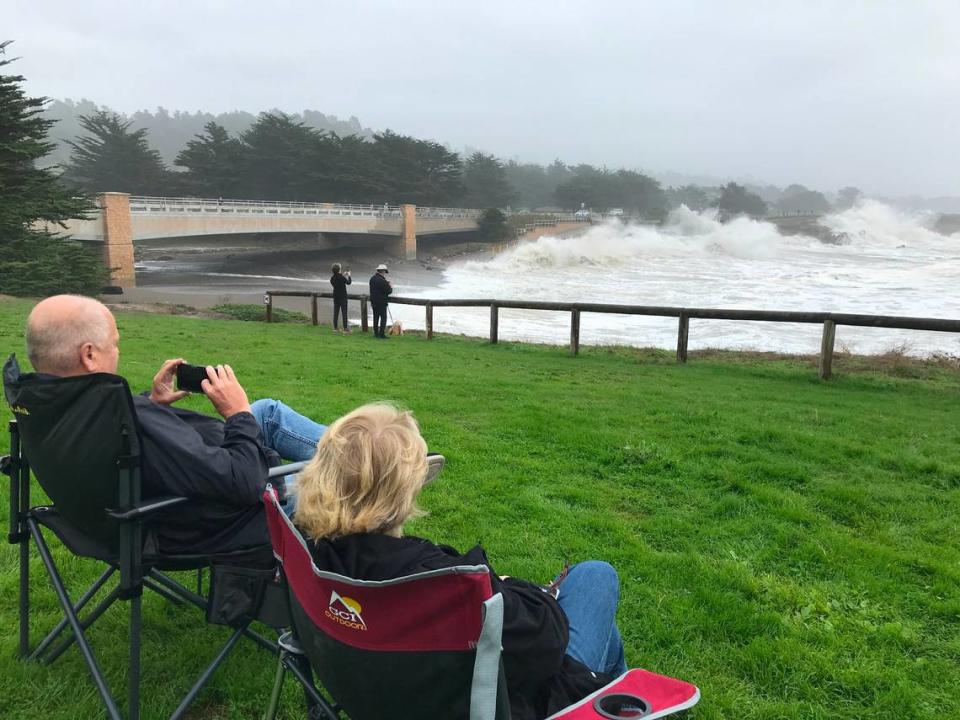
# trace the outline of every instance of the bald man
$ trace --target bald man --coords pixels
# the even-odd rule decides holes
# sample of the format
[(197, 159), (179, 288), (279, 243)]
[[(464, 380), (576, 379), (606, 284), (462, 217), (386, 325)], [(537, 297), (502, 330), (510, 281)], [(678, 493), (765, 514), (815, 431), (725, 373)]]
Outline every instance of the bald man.
[[(176, 370), (183, 358), (166, 359), (155, 376), (149, 393), (132, 397), (140, 428), (142, 453), (141, 470), (144, 497), (178, 495), (194, 500), (177, 508), (175, 516), (156, 527), (161, 552), (218, 553), (269, 543), (261, 499), (268, 468), (280, 464), (280, 457), (295, 461), (311, 459), (325, 426), (306, 418), (277, 400), (261, 400), (251, 403), (229, 364), (208, 367), (202, 390), (223, 420), (172, 406), (190, 393), (173, 389)], [(120, 337), (114, 317), (105, 305), (86, 297), (63, 295), (44, 299), (33, 308), (26, 325), (27, 354), (40, 380), (96, 373), (118, 373)]]

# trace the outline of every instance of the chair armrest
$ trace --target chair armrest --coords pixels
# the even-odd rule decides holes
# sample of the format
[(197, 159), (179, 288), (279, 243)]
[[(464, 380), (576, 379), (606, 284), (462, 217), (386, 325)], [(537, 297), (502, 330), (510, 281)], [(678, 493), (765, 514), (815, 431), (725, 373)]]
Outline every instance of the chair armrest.
[(299, 472), (306, 466), (307, 462), (303, 461), (299, 462), (291, 463), (270, 468), (268, 472), (268, 478), (273, 478), (290, 474), (294, 474)]
[(107, 514), (111, 517), (118, 520), (124, 521), (140, 519), (177, 505), (187, 501), (187, 497), (180, 497), (179, 496), (162, 498), (154, 499), (145, 503), (142, 503), (127, 510), (115, 510), (107, 509)]

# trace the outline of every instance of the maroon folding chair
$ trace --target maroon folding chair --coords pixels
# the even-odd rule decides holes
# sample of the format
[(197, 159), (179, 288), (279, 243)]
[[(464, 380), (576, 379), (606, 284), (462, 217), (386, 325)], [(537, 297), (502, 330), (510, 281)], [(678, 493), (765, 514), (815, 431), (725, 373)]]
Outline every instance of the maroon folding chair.
[[(489, 570), (485, 565), (444, 568), (385, 581), (364, 581), (317, 569), (305, 541), (284, 513), (273, 489), (269, 485), (264, 495), (271, 540), (288, 585), (294, 638), (286, 638), (266, 719), (274, 720), (285, 671), (292, 671), (318, 709), (310, 711), (335, 719), (342, 710), (352, 720), (422, 720), (429, 717), (451, 720), (511, 720), (501, 656), (503, 596), (492, 593)], [(614, 682), (553, 716), (551, 720), (579, 720), (605, 718), (658, 718), (691, 708), (699, 699), (699, 690), (693, 685), (642, 670), (631, 670)], [(331, 703), (312, 685), (311, 669), (335, 703)], [(298, 655), (310, 664), (305, 669)]]

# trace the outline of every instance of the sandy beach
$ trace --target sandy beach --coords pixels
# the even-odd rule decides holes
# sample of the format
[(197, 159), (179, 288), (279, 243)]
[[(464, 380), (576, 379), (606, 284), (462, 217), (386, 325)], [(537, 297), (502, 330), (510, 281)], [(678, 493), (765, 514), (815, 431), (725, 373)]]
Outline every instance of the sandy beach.
[[(452, 263), (469, 259), (488, 259), (491, 251), (477, 243), (450, 244), (421, 248), (421, 256), (414, 260), (403, 260), (373, 248), (341, 248), (330, 251), (288, 244), (268, 250), (238, 245), (227, 247), (187, 247), (155, 246), (138, 250), (137, 267), (137, 287), (125, 289), (121, 295), (105, 295), (102, 299), (110, 305), (133, 306), (164, 304), (205, 309), (221, 304), (262, 304), (265, 290), (280, 290), (330, 292), (331, 265), (336, 261), (351, 270), (354, 282), (350, 289), (355, 294), (366, 293), (368, 280), (379, 263), (387, 263), (396, 294), (402, 294), (404, 287), (421, 289), (439, 286), (445, 269)], [(309, 313), (309, 304), (304, 298), (277, 298), (274, 306)], [(332, 301), (322, 299), (320, 309), (322, 323), (332, 317)], [(350, 319), (359, 322), (359, 303), (350, 303)]]

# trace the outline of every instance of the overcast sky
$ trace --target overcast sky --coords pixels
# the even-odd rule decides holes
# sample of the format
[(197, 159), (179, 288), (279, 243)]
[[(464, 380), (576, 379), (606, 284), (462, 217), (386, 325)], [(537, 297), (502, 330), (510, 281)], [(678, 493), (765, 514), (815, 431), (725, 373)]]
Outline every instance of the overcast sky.
[(458, 150), (468, 146), (523, 161), (580, 163), (760, 180), (780, 185), (797, 182), (830, 192), (850, 183), (876, 194), (960, 195), (960, 1), (796, 0), (738, 2), (718, 0), (607, 1), (515, 0), (511, 2), (326, 0), (109, 2), (98, 0), (3, 0), (3, 38), (16, 41), (7, 53), (22, 58), (10, 70), (26, 76), (28, 93), (58, 98), (87, 99), (123, 112), (157, 108), (211, 111), (280, 109), (291, 112), (313, 109), (345, 119), (355, 114), (364, 126), (439, 140)]

